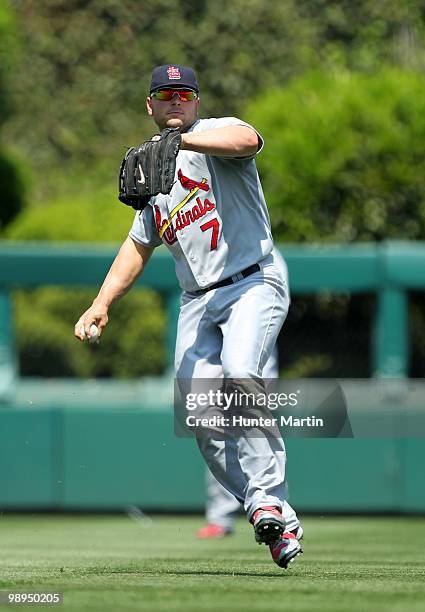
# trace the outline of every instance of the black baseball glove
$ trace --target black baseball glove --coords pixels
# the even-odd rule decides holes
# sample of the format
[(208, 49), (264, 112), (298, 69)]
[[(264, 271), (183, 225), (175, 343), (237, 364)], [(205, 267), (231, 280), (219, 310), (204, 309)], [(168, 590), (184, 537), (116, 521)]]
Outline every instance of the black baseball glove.
[(131, 206), (137, 210), (143, 210), (151, 198), (159, 193), (166, 194), (170, 193), (173, 185), (176, 165), (176, 159), (181, 143), (181, 134), (178, 128), (166, 128), (149, 140), (136, 147), (132, 147), (128, 149), (124, 158), (121, 163), (119, 175), (119, 192), (118, 199), (125, 204)]

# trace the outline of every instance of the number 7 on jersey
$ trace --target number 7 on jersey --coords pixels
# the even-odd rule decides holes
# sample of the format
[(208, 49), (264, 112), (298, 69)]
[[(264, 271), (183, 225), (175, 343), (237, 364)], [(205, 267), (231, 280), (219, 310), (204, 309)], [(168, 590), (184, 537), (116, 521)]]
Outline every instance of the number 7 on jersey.
[(200, 229), (204, 232), (208, 230), (212, 229), (211, 242), (210, 251), (215, 250), (217, 247), (220, 225), (217, 218), (214, 218), (200, 226)]

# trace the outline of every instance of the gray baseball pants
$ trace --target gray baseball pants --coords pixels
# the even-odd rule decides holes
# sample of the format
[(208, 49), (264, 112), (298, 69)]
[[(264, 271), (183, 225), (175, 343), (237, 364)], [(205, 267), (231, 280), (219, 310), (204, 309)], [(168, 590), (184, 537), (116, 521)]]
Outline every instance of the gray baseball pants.
[[(289, 308), (289, 292), (285, 280), (270, 256), (260, 264), (261, 270), (234, 284), (201, 294), (185, 292), (182, 297), (178, 326), (175, 362), (176, 376), (183, 394), (191, 391), (190, 379), (241, 379), (261, 381), (264, 367), (272, 352)], [(244, 507), (249, 519), (256, 509), (263, 506), (274, 506), (283, 509), (286, 455), (284, 443), (280, 436), (262, 437), (249, 437), (235, 434), (225, 441), (208, 437), (197, 437), (198, 445), (208, 466), (215, 477)]]

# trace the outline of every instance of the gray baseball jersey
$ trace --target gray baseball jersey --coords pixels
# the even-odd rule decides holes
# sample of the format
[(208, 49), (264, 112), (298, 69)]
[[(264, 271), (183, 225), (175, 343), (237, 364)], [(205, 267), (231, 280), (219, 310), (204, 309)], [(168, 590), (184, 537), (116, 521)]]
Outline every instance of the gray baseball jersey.
[[(256, 380), (262, 377), (264, 367), (271, 354), (289, 307), (289, 293), (285, 277), (275, 263), (269, 216), (253, 156), (241, 159), (217, 157), (181, 150), (177, 157), (175, 183), (170, 195), (157, 195), (142, 212), (137, 214), (129, 235), (137, 242), (152, 248), (165, 243), (175, 260), (177, 276), (183, 290), (177, 332), (175, 363), (176, 376), (182, 395), (186, 394), (199, 379)], [(249, 518), (257, 508), (264, 506), (283, 508), (286, 454), (283, 440), (277, 437), (271, 445), (267, 439), (249, 439), (237, 433), (221, 447), (220, 441), (207, 437), (197, 438), (197, 442), (207, 464), (218, 481), (243, 504)], [(197, 120), (190, 130), (195, 132), (235, 125), (249, 125), (235, 118)], [(257, 263), (259, 268), (247, 276), (236, 276), (234, 283), (206, 292), (198, 292), (238, 273)], [(260, 136), (260, 150), (263, 143)]]
[[(188, 151), (180, 151), (177, 157), (175, 183), (169, 195), (159, 195), (153, 198), (143, 212), (137, 213), (129, 235), (137, 242), (150, 247), (156, 247), (165, 242), (175, 261), (176, 271), (182, 289), (189, 291), (199, 290), (231, 276), (262, 260), (271, 253), (273, 245), (268, 212), (253, 156), (248, 158), (228, 158), (208, 156)], [(235, 117), (199, 119), (188, 131), (198, 132), (210, 129), (234, 125), (249, 125)], [(260, 151), (263, 142), (260, 136)]]

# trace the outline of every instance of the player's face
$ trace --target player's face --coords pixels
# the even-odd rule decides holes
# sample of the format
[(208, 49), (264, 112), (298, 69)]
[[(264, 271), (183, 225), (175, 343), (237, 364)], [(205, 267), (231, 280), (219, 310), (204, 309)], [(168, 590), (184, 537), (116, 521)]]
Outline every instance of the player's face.
[(184, 101), (186, 96), (182, 95), (183, 99), (175, 92), (172, 96), (170, 100), (166, 100), (158, 99), (153, 96), (148, 96), (147, 101), (147, 112), (154, 120), (161, 130), (167, 127), (178, 127), (181, 131), (185, 131), (196, 121), (198, 117), (200, 100), (199, 97), (193, 100)]

